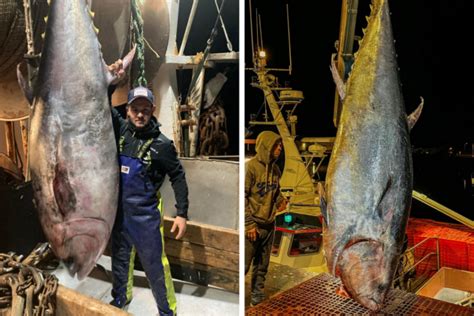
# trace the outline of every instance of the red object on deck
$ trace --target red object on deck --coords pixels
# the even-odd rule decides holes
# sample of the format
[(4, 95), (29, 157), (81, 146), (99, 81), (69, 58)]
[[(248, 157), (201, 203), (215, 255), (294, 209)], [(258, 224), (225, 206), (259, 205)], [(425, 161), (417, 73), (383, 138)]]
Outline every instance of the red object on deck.
[[(410, 247), (430, 237), (439, 237), (440, 267), (449, 267), (474, 272), (474, 230), (471, 229), (461, 224), (446, 223), (427, 219), (420, 219), (410, 218), (408, 224), (407, 230), (409, 245)], [(417, 260), (432, 252), (436, 253), (436, 239), (431, 239), (415, 249), (414, 253)], [(428, 269), (436, 270), (436, 258), (433, 254), (426, 262), (421, 263), (417, 268), (417, 273), (423, 273)]]

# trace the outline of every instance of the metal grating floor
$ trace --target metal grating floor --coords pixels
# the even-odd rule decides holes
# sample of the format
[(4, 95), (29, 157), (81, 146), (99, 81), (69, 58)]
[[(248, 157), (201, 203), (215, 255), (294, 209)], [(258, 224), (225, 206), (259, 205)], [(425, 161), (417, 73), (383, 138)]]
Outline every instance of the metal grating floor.
[[(340, 280), (328, 274), (321, 274), (291, 289), (279, 294), (255, 307), (247, 309), (246, 315), (362, 315), (375, 315), (366, 309), (352, 299), (340, 296), (336, 292), (340, 285)], [(419, 296), (399, 290), (393, 289), (388, 294), (385, 305), (382, 310), (375, 314), (380, 315), (455, 315), (459, 316), (464, 315), (474, 316), (474, 309), (472, 309), (433, 299)]]

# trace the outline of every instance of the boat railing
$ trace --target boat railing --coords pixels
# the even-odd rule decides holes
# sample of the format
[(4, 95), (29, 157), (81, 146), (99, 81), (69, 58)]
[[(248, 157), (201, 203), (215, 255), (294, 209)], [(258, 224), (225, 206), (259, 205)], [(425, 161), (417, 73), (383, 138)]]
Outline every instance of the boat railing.
[[(428, 237), (409, 248), (400, 256), (399, 265), (397, 271), (397, 275), (392, 284), (394, 285), (398, 284), (401, 289), (413, 292), (418, 288), (431, 276), (431, 272), (437, 272), (440, 268), (440, 254), (439, 237)], [(436, 244), (436, 247), (434, 251), (428, 251), (428, 253), (423, 253), (421, 258), (417, 260), (415, 254), (415, 250), (423, 246), (430, 240), (435, 240)], [(428, 262), (434, 255), (436, 258), (436, 271), (430, 270), (431, 271), (426, 271), (417, 276), (415, 268), (424, 263), (428, 266), (432, 266)], [(431, 249), (430, 247), (425, 249)]]

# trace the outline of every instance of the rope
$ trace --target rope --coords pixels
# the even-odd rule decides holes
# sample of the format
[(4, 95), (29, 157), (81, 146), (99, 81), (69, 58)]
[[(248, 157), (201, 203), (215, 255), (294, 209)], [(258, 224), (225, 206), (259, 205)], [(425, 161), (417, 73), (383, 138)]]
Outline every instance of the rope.
[[(207, 45), (203, 53), (203, 56), (200, 62), (197, 66), (193, 75), (191, 82), (190, 87), (188, 91), (192, 91), (193, 86), (195, 85), (198, 78), (204, 65), (207, 60), (214, 41), (214, 39), (218, 33), (218, 23), (220, 20), (222, 10), (226, 0), (222, 0), (214, 25), (209, 38), (207, 41)], [(186, 97), (186, 101), (188, 99), (189, 95)]]
[(132, 24), (131, 22), (132, 42), (137, 44), (136, 51), (134, 61), (134, 69), (137, 69), (136, 79), (133, 82), (133, 87), (142, 86), (147, 87), (147, 81), (145, 75), (145, 56), (144, 52), (145, 48), (145, 43), (143, 33), (143, 20), (138, 5), (137, 0), (132, 0), (131, 2)]

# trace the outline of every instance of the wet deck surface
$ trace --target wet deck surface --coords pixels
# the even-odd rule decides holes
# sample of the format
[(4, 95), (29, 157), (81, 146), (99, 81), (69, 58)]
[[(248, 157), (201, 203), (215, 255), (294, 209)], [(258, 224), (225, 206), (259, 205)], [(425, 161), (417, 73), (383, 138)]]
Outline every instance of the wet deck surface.
[[(256, 306), (246, 310), (246, 315), (347, 315), (372, 315), (374, 314), (350, 298), (336, 294), (336, 290), (340, 287), (340, 280), (326, 273), (323, 273), (306, 281), (299, 285), (289, 290), (279, 294), (264, 302)], [(382, 308), (376, 315), (474, 315), (474, 309), (469, 308), (456, 305), (402, 291), (397, 289), (392, 289), (389, 292)]]
[[(265, 285), (265, 294), (267, 299), (296, 286), (301, 283), (317, 275), (317, 273), (302, 269), (298, 269), (288, 266), (270, 262), (269, 270), (267, 274)], [(252, 267), (249, 272), (245, 277), (245, 303), (246, 309), (250, 304), (250, 289), (251, 275)]]
[[(177, 305), (177, 310), (179, 315), (238, 315), (238, 307), (239, 301), (238, 294), (233, 293), (214, 288), (200, 286), (178, 280), (173, 280), (176, 293)], [(95, 298), (104, 302), (108, 303), (112, 300), (111, 293), (111, 259), (107, 256), (102, 256), (99, 260), (98, 264), (106, 269), (95, 268), (91, 274), (85, 279), (79, 282), (76, 278), (71, 278), (65, 268), (61, 266), (53, 273), (59, 278), (60, 284), (84, 294)], [(128, 307), (127, 311), (134, 315), (157, 315), (157, 308), (147, 281), (143, 272), (135, 270), (134, 277), (133, 299)]]

